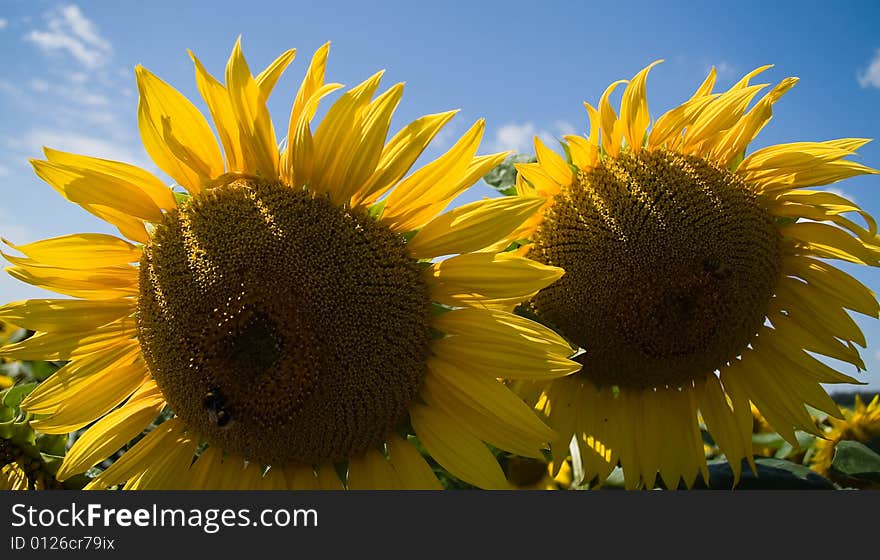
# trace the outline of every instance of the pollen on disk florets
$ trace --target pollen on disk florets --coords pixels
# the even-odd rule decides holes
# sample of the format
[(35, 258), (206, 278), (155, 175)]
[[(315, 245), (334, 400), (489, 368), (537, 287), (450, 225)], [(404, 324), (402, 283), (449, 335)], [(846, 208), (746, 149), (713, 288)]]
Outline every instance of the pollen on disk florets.
[(761, 327), (781, 271), (781, 238), (772, 216), (759, 206), (754, 190), (739, 177), (701, 158), (662, 151), (643, 151), (604, 160), (596, 169), (580, 173), (572, 186), (556, 195), (536, 233), (529, 257), (567, 270), (565, 276), (541, 292), (530, 302), (533, 311), (586, 350), (579, 358), (594, 383), (632, 388), (678, 386), (710, 374), (740, 354)]
[(418, 264), (407, 253), (402, 239), (369, 215), (335, 206), (326, 198), (265, 180), (240, 178), (192, 198), (159, 223), (142, 257), (138, 309), (139, 340), (152, 374), (174, 412), (211, 443), (250, 460), (276, 464), (291, 461), (311, 463), (340, 460), (378, 444), (404, 416), (423, 379), (431, 337), (429, 293)]

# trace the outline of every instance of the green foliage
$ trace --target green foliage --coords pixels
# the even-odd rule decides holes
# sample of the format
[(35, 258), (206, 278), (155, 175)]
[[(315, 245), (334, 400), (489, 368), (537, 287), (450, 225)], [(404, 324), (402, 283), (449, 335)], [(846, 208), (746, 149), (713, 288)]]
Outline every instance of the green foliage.
[(40, 476), (54, 487), (70, 489), (81, 489), (88, 480), (82, 476), (75, 477), (61, 484), (54, 480), (54, 475), (58, 470), (67, 450), (68, 434), (46, 434), (35, 431), (30, 425), (31, 415), (23, 412), (19, 407), (22, 400), (36, 387), (37, 383), (19, 384), (0, 392), (0, 438), (11, 444), (21, 452), (21, 456), (17, 461), (27, 466), (26, 470), (30, 476)]
[(860, 487), (868, 485), (880, 485), (880, 454), (870, 447), (860, 442), (844, 440), (838, 443), (835, 450), (831, 466), (831, 475), (852, 486)]
[(517, 172), (514, 165), (517, 163), (528, 163), (537, 161), (534, 156), (523, 154), (518, 154), (509, 157), (503, 162), (488, 172), (483, 178), (484, 181), (505, 196), (512, 196), (516, 194), (515, 184), (517, 176)]
[(695, 489), (746, 490), (783, 490), (787, 489), (796, 490), (832, 490), (836, 487), (831, 481), (821, 476), (806, 466), (794, 462), (776, 458), (755, 457), (756, 472), (752, 472), (747, 464), (743, 461), (742, 474), (738, 483), (734, 487), (734, 476), (730, 465), (726, 460), (709, 463), (709, 479), (708, 483), (698, 479)]

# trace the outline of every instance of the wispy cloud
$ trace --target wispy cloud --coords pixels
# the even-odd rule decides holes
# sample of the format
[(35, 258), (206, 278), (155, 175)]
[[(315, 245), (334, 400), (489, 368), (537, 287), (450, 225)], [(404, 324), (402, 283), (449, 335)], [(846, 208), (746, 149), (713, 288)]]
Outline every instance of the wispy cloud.
[(35, 128), (27, 131), (23, 136), (14, 139), (19, 148), (33, 155), (41, 155), (43, 146), (48, 146), (59, 150), (85, 154), (96, 157), (125, 162), (151, 169), (152, 166), (139, 151), (120, 143), (102, 137), (98, 137), (85, 134), (48, 129)]
[(856, 198), (852, 195), (845, 191), (839, 188), (832, 187), (830, 188), (826, 188), (825, 191), (845, 198), (851, 202), (856, 203)]
[(533, 137), (537, 136), (551, 148), (556, 147), (557, 140), (566, 135), (575, 133), (575, 128), (572, 124), (565, 121), (556, 121), (550, 129), (540, 128), (532, 122), (512, 122), (499, 127), (495, 132), (494, 141), (492, 145), (493, 150), (511, 150), (517, 153), (534, 153)]
[(3, 132), (6, 149), (22, 159), (40, 156), (42, 146), (47, 145), (56, 148), (139, 164), (145, 163), (134, 124), (135, 97), (128, 95), (131, 72), (122, 70), (114, 60), (112, 46), (109, 40), (101, 35), (97, 27), (77, 5), (67, 4), (52, 9), (30, 25), (21, 40), (37, 46), (38, 52), (48, 55), (46, 63), (30, 69), (27, 74), (0, 78), (0, 96), (6, 97), (6, 108), (14, 107), (16, 124)]
[(25, 242), (33, 240), (34, 236), (30, 229), (23, 225), (16, 223), (10, 218), (9, 213), (0, 206), (0, 234), (4, 238), (17, 243)]
[(857, 73), (857, 78), (858, 82), (862, 88), (867, 88), (871, 87), (880, 89), (880, 49), (876, 49), (874, 56), (865, 70)]
[(8, 20), (7, 20), (4, 18), (0, 18), (0, 30), (3, 30), (7, 28), (8, 26)]
[[(736, 69), (732, 64), (725, 60), (721, 60), (721, 61), (714, 65), (718, 77), (723, 78), (732, 76), (736, 73)], [(706, 69), (707, 74), (711, 67)]]
[(44, 52), (49, 53), (61, 51), (65, 51), (77, 61), (88, 68), (97, 68), (105, 63), (112, 51), (111, 43), (101, 36), (93, 22), (85, 17), (77, 5), (66, 5), (54, 9), (45, 15), (46, 25), (45, 29), (33, 29), (24, 36), (25, 40), (32, 43)]

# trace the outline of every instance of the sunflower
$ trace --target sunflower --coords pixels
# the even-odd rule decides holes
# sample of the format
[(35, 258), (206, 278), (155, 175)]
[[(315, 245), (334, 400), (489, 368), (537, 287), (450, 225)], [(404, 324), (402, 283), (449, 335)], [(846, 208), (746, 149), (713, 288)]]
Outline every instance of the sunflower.
[[(715, 69), (689, 100), (651, 122), (646, 97), (646, 77), (653, 64), (627, 82), (618, 116), (608, 98), (624, 80), (607, 87), (596, 109), (586, 103), (590, 125), (589, 137), (565, 136), (565, 159), (535, 139), (537, 163), (518, 164), (517, 194), (526, 198), (543, 197), (546, 205), (503, 243), (519, 242), (520, 254), (567, 271), (562, 279), (533, 297), (521, 313), (539, 318), (583, 350), (576, 359), (585, 367), (575, 376), (535, 383), (521, 382), (523, 395), (534, 401), (560, 436), (552, 445), (555, 458), (567, 454), (571, 438), (576, 436), (587, 476), (605, 478), (619, 461), (629, 488), (654, 486), (658, 471), (666, 487), (691, 486), (699, 473), (709, 478), (697, 419), (699, 413), (738, 477), (743, 457), (752, 464), (752, 401), (780, 435), (796, 447), (795, 430), (818, 432), (805, 404), (837, 417), (841, 413), (820, 384), (857, 382), (814, 357), (817, 353), (865, 368), (855, 344), (865, 347), (865, 339), (846, 309), (877, 317), (879, 308), (874, 293), (825, 259), (878, 266), (880, 254), (875, 220), (842, 195), (810, 188), (877, 171), (846, 159), (869, 140), (855, 138), (774, 145), (745, 155), (746, 147), (770, 119), (772, 105), (798, 81), (787, 77), (748, 107), (767, 84), (751, 85), (751, 80), (769, 67), (757, 68), (725, 92), (714, 93)], [(866, 222), (865, 228), (845, 216), (858, 213)]]
[(824, 476), (829, 476), (832, 461), (835, 449), (838, 443), (845, 440), (857, 441), (863, 443), (876, 442), (880, 437), (880, 395), (875, 395), (868, 405), (864, 403), (860, 396), (856, 395), (853, 409), (843, 408), (843, 419), (829, 418), (830, 427), (824, 433), (822, 438), (817, 438), (815, 445), (815, 451), (810, 460), (812, 469)]
[(563, 271), (519, 257), (480, 251), (520, 226), (544, 201), (539, 198), (476, 201), (442, 213), (450, 201), (502, 160), (506, 154), (475, 155), (485, 125), (479, 120), (443, 156), (407, 175), (412, 165), (454, 112), (428, 115), (408, 124), (386, 143), (390, 120), (404, 89), (399, 83), (376, 97), (381, 71), (347, 92), (331, 105), (313, 134), (311, 124), (321, 98), (343, 86), (324, 82), (329, 43), (317, 50), (293, 104), (285, 148), (279, 148), (265, 101), (295, 52), (287, 51), (254, 78), (238, 41), (226, 66), (225, 85), (210, 75), (191, 52), (198, 88), (211, 114), (221, 144), (200, 112), (180, 93), (141, 66), (136, 68), (140, 138), (155, 164), (187, 192), (174, 192), (155, 176), (131, 165), (45, 149), (46, 159), (32, 162), (37, 174), (68, 199), (118, 228), (123, 237), (83, 233), (13, 247), (25, 257), (7, 256), (14, 277), (73, 298), (15, 302), (0, 308), (0, 317), (38, 332), (29, 340), (3, 348), (0, 355), (70, 362), (29, 395), (21, 407), (40, 416), (32, 425), (45, 433), (66, 433), (89, 426), (70, 449), (57, 475), (61, 479), (83, 472), (138, 439), (87, 487), (164, 488), (440, 488), (435, 475), (409, 438), (414, 434), (438, 463), (459, 478), (481, 488), (507, 488), (502, 469), (485, 443), (514, 453), (539, 457), (554, 433), (498, 377), (545, 379), (574, 373), (581, 365), (569, 360), (571, 346), (547, 328), (511, 313), (514, 306), (559, 278)]

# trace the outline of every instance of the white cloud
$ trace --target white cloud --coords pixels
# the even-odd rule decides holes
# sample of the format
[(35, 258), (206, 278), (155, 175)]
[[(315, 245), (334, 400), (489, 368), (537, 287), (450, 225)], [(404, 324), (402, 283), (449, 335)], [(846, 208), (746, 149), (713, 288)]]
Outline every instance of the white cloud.
[(13, 97), (20, 97), (22, 93), (21, 89), (15, 84), (9, 81), (0, 79), (0, 93)]
[(34, 79), (29, 82), (29, 87), (34, 91), (42, 93), (49, 91), (50, 85), (46, 80), (40, 79)]
[(0, 165), (0, 177), (4, 177), (10, 175), (10, 169), (2, 165)]
[(17, 224), (9, 217), (9, 213), (0, 206), (0, 236), (11, 241), (18, 243), (27, 242), (33, 240), (34, 236), (30, 229), (23, 225)]
[(880, 49), (877, 49), (867, 69), (857, 74), (857, 78), (858, 82), (862, 88), (866, 88), (871, 87), (880, 89)]
[(520, 124), (516, 123), (511, 123), (504, 125), (497, 130), (495, 136), (495, 149), (502, 150), (512, 150), (518, 152), (526, 152), (532, 150), (532, 144), (536, 129), (535, 125), (530, 122)]
[(88, 68), (96, 68), (104, 64), (112, 51), (112, 45), (99, 34), (94, 24), (84, 16), (79, 7), (75, 5), (67, 5), (54, 9), (45, 16), (47, 24), (44, 30), (32, 30), (26, 34), (24, 38), (45, 52), (65, 51), (75, 59)]
[(855, 196), (852, 195), (845, 191), (841, 189), (832, 187), (833, 188), (826, 188), (825, 191), (842, 197), (854, 203), (856, 202)]
[(496, 130), (494, 141), (492, 145), (493, 149), (498, 151), (511, 150), (518, 153), (534, 154), (534, 136), (539, 137), (543, 143), (552, 149), (558, 148), (558, 139), (565, 135), (576, 133), (576, 129), (572, 124), (565, 121), (556, 121), (550, 130), (540, 129), (532, 122), (518, 123), (514, 122), (506, 124)]
[(1, 30), (5, 29), (8, 25), (8, 20), (7, 20), (4, 18), (0, 18), (0, 30)]
[(733, 75), (735, 72), (734, 66), (725, 60), (721, 60), (716, 66), (715, 64), (716, 72), (718, 77), (725, 77)]

